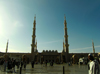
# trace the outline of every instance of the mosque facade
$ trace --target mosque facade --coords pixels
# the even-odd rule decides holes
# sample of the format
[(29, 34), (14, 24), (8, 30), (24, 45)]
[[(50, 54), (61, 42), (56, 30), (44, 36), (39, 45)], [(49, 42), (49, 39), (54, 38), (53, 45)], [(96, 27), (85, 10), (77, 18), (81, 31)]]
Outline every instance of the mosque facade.
[(33, 27), (33, 31), (32, 40), (31, 49), (31, 53), (33, 57), (32, 57), (35, 61), (39, 62), (37, 61), (41, 62), (46, 61), (50, 62), (51, 61), (58, 63), (61, 62), (68, 62), (69, 60), (69, 47), (68, 40), (67, 27), (66, 17), (64, 15), (64, 35), (63, 48), (62, 52), (60, 53), (56, 50), (44, 50), (40, 53), (38, 53), (37, 46), (37, 41), (35, 41), (36, 39), (35, 40), (36, 36), (35, 32), (36, 30), (36, 15), (34, 18)]
[[(32, 40), (31, 49), (31, 53), (9, 53), (8, 51), (8, 54), (6, 50), (6, 53), (2, 53), (1, 51), (0, 56), (3, 56), (5, 54), (9, 55), (9, 57), (16, 58), (21, 58), (23, 54), (24, 55), (27, 56), (28, 60), (30, 61), (35, 60), (33, 61), (43, 63), (43, 61), (47, 61), (48, 62), (52, 61), (56, 63), (62, 63), (60, 62), (64, 63), (62, 62), (68, 62), (72, 61), (73, 57), (76, 61), (77, 63), (79, 59), (79, 58), (83, 57), (87, 57), (88, 55), (88, 53), (69, 53), (69, 46), (68, 41), (67, 26), (66, 18), (64, 15), (64, 36), (63, 47), (62, 52), (58, 52), (57, 50), (43, 50), (42, 52), (38, 52), (37, 47), (36, 34), (35, 35), (36, 31), (36, 16), (34, 17), (33, 28)], [(92, 41), (93, 47), (93, 54), (97, 56), (97, 53), (95, 53), (94, 44)]]
[[(69, 47), (68, 40), (67, 27), (66, 16), (64, 16), (64, 36), (63, 47), (62, 52), (59, 53), (57, 50), (44, 50), (40, 53), (38, 52), (37, 47), (37, 40), (35, 43), (36, 38), (35, 40), (36, 36), (35, 32), (36, 30), (36, 16), (34, 17), (33, 28), (32, 42), (31, 47), (31, 53), (33, 57), (31, 57), (35, 60), (33, 61), (39, 62), (48, 61), (48, 62), (52, 61), (57, 63), (61, 62), (64, 63), (62, 62), (67, 62), (74, 61), (71, 59), (75, 59), (77, 63), (79, 60), (79, 58), (83, 57), (87, 57), (89, 53), (69, 53)], [(97, 55), (97, 53), (95, 53), (94, 44), (92, 40), (93, 52), (93, 53), (96, 57)]]

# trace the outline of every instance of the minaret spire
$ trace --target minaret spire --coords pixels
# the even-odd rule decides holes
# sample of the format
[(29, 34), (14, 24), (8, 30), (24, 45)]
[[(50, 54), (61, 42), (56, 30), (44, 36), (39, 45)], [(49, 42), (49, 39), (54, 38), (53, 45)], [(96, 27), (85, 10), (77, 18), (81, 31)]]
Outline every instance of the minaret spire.
[(6, 53), (7, 55), (8, 48), (8, 44), (9, 40), (7, 42), (6, 49)]
[(64, 47), (65, 47), (64, 43), (64, 39), (63, 42), (63, 50), (64, 52)]
[(64, 30), (65, 36), (64, 34), (65, 42), (65, 52), (68, 53), (69, 53), (69, 49), (68, 38), (67, 31), (67, 27), (66, 16), (64, 14)]
[(69, 62), (70, 61), (69, 56), (69, 47), (68, 40), (67, 27), (66, 16), (64, 14), (64, 40), (63, 44), (64, 52), (63, 53), (66, 58), (66, 60), (65, 58), (66, 62)]
[(36, 51), (37, 49), (37, 38), (36, 40)]
[(31, 49), (31, 53), (33, 53), (35, 49), (35, 40), (36, 34), (35, 36), (36, 26), (36, 14), (34, 17), (33, 27), (33, 31), (32, 40)]
[(64, 20), (66, 20), (66, 17), (64, 13)]
[(36, 15), (35, 13), (34, 19), (36, 22)]
[(94, 43), (92, 39), (92, 41), (93, 51), (94, 54), (95, 52)]

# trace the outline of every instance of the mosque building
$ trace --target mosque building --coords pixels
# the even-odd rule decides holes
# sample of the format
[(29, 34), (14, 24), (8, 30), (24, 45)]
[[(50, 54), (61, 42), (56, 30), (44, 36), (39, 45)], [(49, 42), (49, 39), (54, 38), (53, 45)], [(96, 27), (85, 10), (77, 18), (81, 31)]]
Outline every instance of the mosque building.
[[(76, 61), (77, 63), (78, 61), (78, 59), (82, 57), (87, 57), (88, 55), (88, 53), (69, 53), (69, 47), (68, 40), (67, 27), (66, 16), (64, 16), (64, 36), (63, 47), (62, 52), (59, 53), (57, 50), (43, 50), (42, 52), (38, 52), (37, 47), (36, 34), (35, 35), (36, 31), (36, 16), (34, 17), (33, 28), (32, 42), (31, 47), (31, 53), (11, 53), (7, 52), (8, 48), (7, 50), (6, 48), (6, 53), (2, 53), (1, 51), (0, 56), (1, 56), (5, 54), (9, 55), (9, 57), (16, 58), (21, 58), (23, 54), (24, 55), (27, 56), (28, 60), (30, 61), (34, 60), (35, 62), (39, 62), (48, 61), (48, 62), (52, 61), (56, 63), (58, 63), (63, 62), (61, 63), (65, 62), (69, 62), (73, 60), (73, 57)], [(92, 41), (93, 50), (93, 54), (95, 54), (97, 56), (99, 54), (95, 53), (94, 44)], [(7, 48), (8, 46), (8, 41), (7, 43)]]

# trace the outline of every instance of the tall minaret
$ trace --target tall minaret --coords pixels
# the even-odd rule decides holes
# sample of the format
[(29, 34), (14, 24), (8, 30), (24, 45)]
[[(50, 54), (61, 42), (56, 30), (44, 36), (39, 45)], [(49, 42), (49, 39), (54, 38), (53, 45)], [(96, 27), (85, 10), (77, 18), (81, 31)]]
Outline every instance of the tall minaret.
[(7, 55), (8, 47), (8, 43), (9, 39), (7, 42), (6, 49), (6, 53)]
[(93, 51), (94, 54), (95, 52), (94, 43), (92, 39), (92, 41)]
[(33, 31), (32, 40), (31, 49), (31, 53), (33, 53), (35, 49), (35, 40), (36, 34), (35, 36), (36, 26), (36, 15), (34, 18), (33, 27)]
[(63, 39), (63, 52), (65, 47), (64, 41)]
[(37, 52), (37, 41), (36, 39), (35, 48), (34, 50), (36, 51), (33, 52)]
[[(63, 51), (65, 51), (63, 53), (65, 57), (65, 61), (66, 60), (65, 62), (68, 62), (70, 61), (69, 57), (70, 59), (69, 50), (68, 38), (67, 29), (67, 24), (65, 14), (64, 17), (64, 42), (63, 43), (64, 47)], [(64, 60), (64, 59), (63, 58), (63, 60)]]
[(37, 49), (37, 39), (36, 41), (36, 51)]
[(68, 53), (69, 53), (69, 49), (68, 38), (67, 31), (67, 27), (66, 16), (64, 14), (64, 30), (65, 36), (64, 34), (65, 42), (65, 52)]

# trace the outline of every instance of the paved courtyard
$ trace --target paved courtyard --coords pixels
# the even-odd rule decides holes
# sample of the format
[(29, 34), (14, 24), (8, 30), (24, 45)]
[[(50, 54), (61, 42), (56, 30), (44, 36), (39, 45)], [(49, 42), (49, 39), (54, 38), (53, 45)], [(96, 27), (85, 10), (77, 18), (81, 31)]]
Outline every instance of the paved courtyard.
[[(59, 64), (54, 64), (54, 66), (50, 66), (48, 62), (48, 64), (47, 67), (40, 64), (35, 64), (35, 65), (33, 69), (31, 68), (31, 64), (28, 64), (26, 67), (26, 71), (23, 67), (22, 69), (22, 73), (21, 74), (58, 74), (63, 74), (63, 65), (65, 68), (65, 74), (88, 74), (88, 72), (87, 65), (76, 65), (68, 66), (67, 64), (63, 64), (57, 65)], [(19, 74), (21, 73), (19, 73), (19, 69), (16, 68), (16, 73), (9, 73), (2, 71), (0, 71), (0, 74)]]

